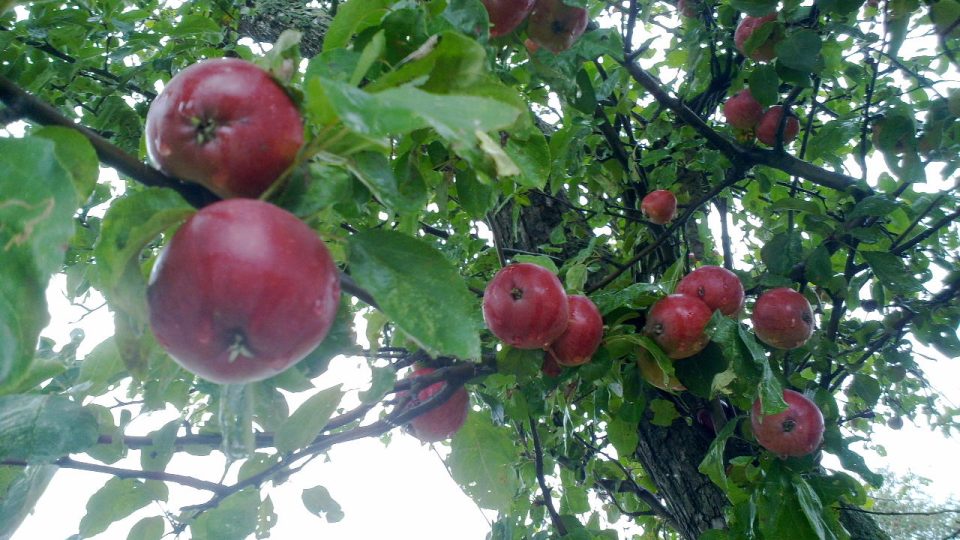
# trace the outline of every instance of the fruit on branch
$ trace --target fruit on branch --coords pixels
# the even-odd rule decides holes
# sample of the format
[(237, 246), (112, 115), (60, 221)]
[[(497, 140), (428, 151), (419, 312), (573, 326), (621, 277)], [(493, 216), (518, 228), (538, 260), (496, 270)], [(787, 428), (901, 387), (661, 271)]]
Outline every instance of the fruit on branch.
[(667, 190), (655, 190), (644, 197), (641, 203), (641, 212), (652, 222), (659, 225), (663, 225), (673, 220), (676, 215), (677, 209), (677, 200), (675, 195), (671, 192)]
[(221, 197), (258, 197), (271, 186), (294, 161), (303, 142), (303, 124), (297, 107), (283, 89), (266, 71), (247, 61), (231, 58), (223, 58), (203, 61), (188, 67), (173, 77), (151, 105), (146, 120), (146, 147), (151, 161), (165, 173), (203, 185)]
[(652, 385), (663, 390), (670, 391), (683, 391), (687, 388), (674, 376), (667, 377), (664, 371), (660, 367), (649, 351), (641, 347), (638, 352), (637, 361), (641, 376)]
[[(775, 146), (778, 132), (781, 120), (784, 114), (783, 106), (777, 105), (772, 107), (765, 112), (758, 125), (756, 131), (757, 139), (769, 146)], [(782, 140), (784, 145), (788, 144), (797, 138), (799, 131), (799, 121), (795, 116), (788, 114), (784, 127)]]
[(719, 310), (725, 315), (730, 316), (735, 314), (742, 308), (744, 301), (744, 290), (740, 279), (731, 271), (719, 266), (704, 266), (695, 270), (681, 279), (675, 293), (698, 297), (712, 310)]
[[(411, 420), (409, 424), (409, 432), (422, 442), (430, 443), (448, 439), (458, 431), (464, 424), (469, 411), (469, 397), (465, 388), (461, 386), (444, 402)], [(416, 396), (408, 406), (415, 406), (426, 401), (443, 390), (448, 383), (444, 381), (439, 381), (418, 391)], [(415, 370), (409, 377), (413, 378), (428, 375), (434, 372), (434, 368), (422, 367)], [(407, 395), (405, 391), (400, 397)]]
[(648, 312), (644, 332), (656, 342), (671, 359), (682, 359), (695, 355), (706, 347), (710, 340), (704, 330), (712, 315), (712, 310), (698, 297), (679, 294), (671, 294), (657, 301)]
[(557, 363), (556, 359), (551, 355), (545, 351), (543, 361), (541, 366), (541, 370), (544, 375), (551, 377), (558, 377), (563, 371), (563, 366)]
[(527, 32), (530, 39), (537, 44), (557, 53), (567, 50), (581, 37), (585, 30), (588, 22), (588, 14), (585, 9), (565, 4), (562, 0), (537, 0), (528, 20)]
[(723, 113), (729, 125), (734, 128), (744, 130), (753, 130), (760, 121), (764, 113), (762, 105), (755, 99), (749, 89), (743, 89), (732, 97), (726, 100), (723, 106)]
[(822, 444), (824, 431), (824, 418), (816, 404), (799, 392), (787, 389), (783, 394), (783, 398), (789, 407), (784, 411), (776, 414), (764, 416), (761, 412), (761, 402), (759, 398), (754, 402), (751, 412), (751, 426), (758, 443), (765, 448), (781, 457), (800, 457), (812, 453)]
[[(744, 55), (758, 61), (769, 61), (776, 57), (775, 46), (783, 38), (780, 30), (775, 24), (777, 13), (775, 12), (761, 17), (751, 16), (746, 16), (741, 20), (736, 29), (734, 39), (736, 48)], [(766, 38), (760, 43), (748, 54), (745, 47), (748, 40), (756, 31), (769, 32)]]
[(577, 295), (568, 296), (569, 320), (566, 330), (547, 347), (548, 356), (553, 357), (560, 366), (576, 366), (588, 363), (600, 344), (603, 336), (603, 322), (601, 314), (595, 304), (587, 296)]
[(339, 306), (340, 287), (338, 271), (326, 247), (313, 230), (287, 211), (261, 201), (248, 199), (229, 199), (206, 207), (187, 220), (171, 239), (154, 266), (147, 292), (150, 324), (158, 342), (179, 364), (189, 371), (216, 383), (243, 383), (264, 379), (281, 372), (302, 359), (325, 338)]
[(567, 296), (557, 276), (542, 266), (529, 263), (515, 263), (502, 268), (488, 284), (484, 293), (482, 310), (485, 322), (494, 335), (511, 346), (521, 349), (537, 349), (547, 347), (566, 330), (569, 318), (569, 309)]
[(490, 34), (491, 37), (497, 37), (505, 35), (513, 31), (528, 16), (534, 5), (535, 0), (481, 0), (487, 11), (491, 23)]
[(812, 335), (814, 322), (812, 309), (806, 298), (800, 293), (789, 288), (776, 288), (763, 293), (755, 303), (751, 318), (756, 336), (765, 343), (773, 347), (781, 349), (792, 349), (800, 347), (807, 342)]

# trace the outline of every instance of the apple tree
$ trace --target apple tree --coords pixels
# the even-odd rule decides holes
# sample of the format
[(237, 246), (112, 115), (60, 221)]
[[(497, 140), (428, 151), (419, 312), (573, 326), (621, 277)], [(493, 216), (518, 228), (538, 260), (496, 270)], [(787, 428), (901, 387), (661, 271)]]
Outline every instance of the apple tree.
[[(479, 506), (497, 513), (489, 538), (616, 538), (642, 528), (644, 539), (888, 539), (864, 507), (884, 478), (868, 468), (856, 445), (882, 426), (912, 419), (953, 436), (960, 413), (937, 394), (923, 366), (960, 356), (957, 169), (960, 164), (960, 4), (955, 0), (569, 0), (398, 0), (246, 1), (0, 1), (0, 530), (4, 539), (16, 529), (60, 467), (96, 471), (104, 479), (77, 531), (85, 538), (154, 501), (167, 510), (148, 522), (153, 539), (168, 531), (196, 538), (266, 537), (275, 518), (269, 494), (310, 460), (338, 445), (403, 430), (441, 447), (453, 477)], [(39, 338), (50, 319), (44, 292), (57, 274), (72, 301), (85, 305), (104, 297), (115, 334), (78, 358), (76, 345)], [(167, 466), (177, 452), (221, 453), (240, 468), (235, 481), (203, 482)], [(366, 358), (370, 383), (359, 392), (312, 383), (341, 354)], [(509, 283), (495, 303), (486, 286), (504, 270), (530, 266), (560, 286), (545, 294), (529, 280)], [(174, 409), (179, 416), (154, 433), (127, 428), (130, 418)], [(207, 493), (202, 503), (182, 508), (167, 499), (170, 484), (186, 484)], [(246, 66), (229, 76), (208, 70), (188, 83), (172, 77), (218, 64)], [(119, 468), (116, 461), (139, 452), (142, 468)], [(110, 512), (90, 511), (109, 500), (125, 501)], [(115, 169), (121, 181), (104, 180), (104, 168)]]

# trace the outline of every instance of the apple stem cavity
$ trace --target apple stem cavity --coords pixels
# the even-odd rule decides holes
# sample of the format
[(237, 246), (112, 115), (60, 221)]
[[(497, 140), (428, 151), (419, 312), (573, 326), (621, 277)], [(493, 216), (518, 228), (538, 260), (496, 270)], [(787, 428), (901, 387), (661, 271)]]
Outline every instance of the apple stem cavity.
[(784, 433), (790, 433), (796, 428), (797, 424), (795, 420), (791, 419), (786, 419), (782, 424), (782, 429)]
[(510, 294), (512, 298), (516, 301), (518, 301), (522, 299), (524, 295), (523, 294), (523, 290), (516, 287), (511, 290)]

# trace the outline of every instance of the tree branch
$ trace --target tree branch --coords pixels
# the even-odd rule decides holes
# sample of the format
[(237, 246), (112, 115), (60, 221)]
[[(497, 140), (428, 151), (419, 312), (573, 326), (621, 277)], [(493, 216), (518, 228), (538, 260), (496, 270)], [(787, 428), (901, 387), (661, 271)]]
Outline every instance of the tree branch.
[(552, 489), (546, 484), (543, 457), (543, 450), (541, 444), (535, 419), (529, 415), (529, 425), (534, 446), (535, 467), (538, 483), (540, 487), (545, 506), (550, 516), (552, 524), (556, 530), (558, 535), (565, 536), (567, 531), (553, 503), (551, 495)]

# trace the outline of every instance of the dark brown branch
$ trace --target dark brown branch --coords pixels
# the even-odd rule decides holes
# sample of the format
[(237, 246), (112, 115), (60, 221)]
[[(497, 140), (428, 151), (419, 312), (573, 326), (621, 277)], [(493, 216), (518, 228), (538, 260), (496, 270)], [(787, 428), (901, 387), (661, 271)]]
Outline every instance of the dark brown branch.
[(135, 158), (90, 129), (78, 124), (65, 116), (53, 107), (26, 92), (7, 78), (0, 76), (0, 100), (12, 110), (20, 114), (25, 118), (42, 125), (67, 127), (76, 130), (89, 140), (101, 161), (142, 184), (149, 186), (168, 187), (178, 192), (193, 206), (202, 207), (219, 199), (200, 185), (182, 182), (166, 175)]
[(689, 125), (712, 146), (720, 151), (736, 165), (742, 166), (746, 169), (755, 165), (764, 165), (805, 179), (819, 185), (850, 194), (859, 198), (873, 194), (873, 190), (863, 182), (848, 175), (832, 172), (794, 157), (784, 152), (779, 152), (757, 148), (746, 148), (730, 140), (712, 128), (701, 118), (679, 100), (669, 95), (663, 88), (660, 82), (637, 64), (632, 62), (623, 64), (633, 78), (651, 94), (659, 103), (672, 111), (684, 122)]
[[(64, 457), (54, 461), (55, 465), (64, 468), (109, 474), (121, 479), (136, 478), (161, 481), (174, 483), (200, 490), (210, 491), (216, 494), (224, 494), (229, 492), (229, 486), (222, 484), (200, 480), (192, 477), (160, 471), (133, 470), (85, 462), (76, 461), (69, 457)], [(19, 460), (4, 460), (0, 465), (25, 467), (29, 463)]]
[(567, 531), (553, 503), (551, 494), (552, 490), (547, 484), (545, 478), (543, 455), (543, 450), (541, 444), (535, 419), (531, 415), (529, 418), (529, 426), (534, 446), (535, 468), (538, 483), (540, 487), (545, 506), (550, 516), (551, 521), (559, 536), (565, 536)]

